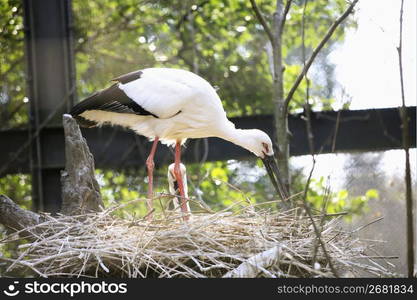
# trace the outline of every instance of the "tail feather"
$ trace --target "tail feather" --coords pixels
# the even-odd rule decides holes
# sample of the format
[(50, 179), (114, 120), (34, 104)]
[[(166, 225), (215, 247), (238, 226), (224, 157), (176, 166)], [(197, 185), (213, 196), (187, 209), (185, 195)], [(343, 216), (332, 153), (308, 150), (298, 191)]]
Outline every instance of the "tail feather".
[(152, 116), (158, 119), (158, 116), (148, 111), (130, 98), (119, 88), (117, 83), (109, 87), (95, 93), (83, 100), (72, 108), (70, 113), (79, 123), (82, 126), (90, 127), (97, 126), (97, 122), (85, 118), (87, 117), (81, 115), (87, 111), (95, 111), (97, 110), (107, 112), (122, 114)]
[(95, 93), (84, 99), (73, 107), (70, 112), (70, 114), (74, 117), (81, 114), (87, 110), (96, 109), (100, 107), (99, 99), (97, 96), (101, 93), (99, 92), (95, 92)]
[(97, 96), (99, 92), (97, 92), (86, 98), (77, 104), (71, 109), (70, 113), (72, 116), (77, 122), (81, 127), (89, 128), (98, 126), (98, 123), (92, 120), (87, 119), (81, 116), (82, 113), (97, 106)]

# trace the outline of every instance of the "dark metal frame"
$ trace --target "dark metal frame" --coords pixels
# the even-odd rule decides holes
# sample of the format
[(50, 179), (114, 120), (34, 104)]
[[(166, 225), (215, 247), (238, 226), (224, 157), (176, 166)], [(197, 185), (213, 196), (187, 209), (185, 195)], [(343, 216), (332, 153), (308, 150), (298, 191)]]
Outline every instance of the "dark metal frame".
[[(383, 151), (402, 148), (401, 141), (401, 123), (398, 108), (388, 108), (386, 109), (376, 109), (351, 111), (347, 110), (338, 112), (332, 111), (312, 113), (312, 128), (314, 136), (315, 153)], [(140, 168), (144, 166), (146, 151), (142, 152), (137, 147), (137, 138), (139, 146), (146, 148), (151, 145), (145, 138), (139, 137), (130, 130), (119, 128), (104, 127), (100, 128), (81, 129), (96, 160), (96, 168), (122, 169), (130, 167), (135, 168)], [(64, 168), (65, 159), (64, 154), (64, 136), (62, 127), (49, 127), (44, 130), (41, 139), (44, 153), (43, 157), (43, 170), (59, 170)], [(208, 146), (207, 161), (238, 159), (246, 159), (254, 156), (248, 151), (229, 142), (216, 138), (208, 138)], [(309, 155), (309, 151), (305, 121), (302, 115), (290, 115), (289, 120), (289, 127), (292, 135), (290, 147), (291, 156)], [(28, 138), (28, 132), (23, 130), (0, 131), (0, 140), (9, 141), (0, 148), (0, 165), (4, 165), (15, 152)], [(231, 118), (238, 128), (256, 128), (266, 131), (269, 135), (273, 136), (273, 117), (270, 115)], [(199, 140), (189, 140), (186, 144), (183, 155), (184, 161), (190, 163), (201, 161), (204, 154), (204, 147)], [(409, 107), (407, 112), (409, 116), (411, 147), (416, 147), (416, 107)], [(23, 157), (11, 164), (5, 173), (29, 172), (27, 157)], [(172, 160), (164, 158), (172, 155), (167, 147), (159, 146), (155, 159), (157, 166)]]
[[(71, 1), (65, 0), (24, 0), (25, 41), (27, 64), (27, 79), (30, 102), (30, 135), (34, 137), (31, 149), (32, 196), (35, 210), (58, 210), (60, 203), (60, 184), (59, 169), (48, 169), (45, 165), (45, 161), (50, 154), (44, 150), (49, 146), (44, 142), (47, 128), (40, 130), (40, 125), (52, 114), (56, 111), (54, 117), (48, 122), (48, 126), (61, 125), (61, 115), (73, 105), (75, 96), (71, 92), (75, 83), (74, 63), (72, 41), (72, 34)], [(66, 104), (57, 109), (58, 104), (63, 98), (67, 98)]]

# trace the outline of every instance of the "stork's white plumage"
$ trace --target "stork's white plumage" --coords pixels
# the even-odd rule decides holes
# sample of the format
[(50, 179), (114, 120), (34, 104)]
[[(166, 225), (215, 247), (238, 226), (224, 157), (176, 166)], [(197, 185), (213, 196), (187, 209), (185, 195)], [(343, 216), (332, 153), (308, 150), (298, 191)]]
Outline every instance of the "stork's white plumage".
[[(108, 88), (95, 93), (75, 106), (70, 113), (84, 126), (89, 127), (105, 124), (112, 124), (127, 127), (155, 142), (147, 161), (149, 181), (148, 202), (149, 209), (152, 209), (152, 185), (153, 159), (158, 141), (168, 145), (176, 145), (175, 170), (181, 194), (184, 198), (180, 169), (180, 146), (189, 138), (219, 137), (245, 148), (264, 160), (266, 168), (275, 187), (282, 197), (287, 197), (285, 188), (279, 180), (278, 170), (272, 154), (274, 154), (271, 140), (267, 134), (257, 129), (242, 130), (235, 127), (227, 118), (220, 99), (215, 90), (206, 80), (191, 72), (179, 69), (161, 68), (150, 68), (126, 74), (112, 80), (117, 82)], [(182, 201), (182, 211), (186, 212), (186, 201)]]
[[(178, 211), (180, 207), (180, 202), (178, 199), (180, 195), (180, 190), (179, 192), (178, 183), (175, 174), (175, 164), (170, 164), (168, 168), (167, 177), (169, 186), (169, 190), (170, 194), (174, 196), (173, 201), (174, 211)], [(180, 166), (180, 170), (181, 176), (183, 182), (184, 194), (185, 198), (188, 199), (188, 188), (186, 172), (186, 168), (181, 162)], [(186, 205), (187, 213), (189, 214), (190, 212), (189, 201), (187, 201)]]

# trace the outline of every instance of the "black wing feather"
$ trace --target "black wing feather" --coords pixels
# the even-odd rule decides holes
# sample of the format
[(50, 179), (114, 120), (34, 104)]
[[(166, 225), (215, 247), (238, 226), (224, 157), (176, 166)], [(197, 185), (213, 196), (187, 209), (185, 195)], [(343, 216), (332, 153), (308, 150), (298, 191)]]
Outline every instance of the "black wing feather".
[(126, 95), (123, 90), (118, 87), (118, 84), (114, 84), (108, 88), (97, 92), (90, 96), (85, 99), (73, 107), (70, 113), (73, 117), (77, 119), (80, 124), (87, 127), (91, 127), (97, 124), (93, 121), (87, 120), (79, 116), (84, 112), (90, 110), (99, 110), (118, 113), (125, 113), (141, 115), (147, 115), (152, 116), (158, 118), (156, 115), (148, 111), (142, 107)]
[(141, 78), (141, 77), (143, 73), (142, 71), (134, 71), (120, 76), (113, 79), (111, 80), (113, 81), (117, 81), (122, 83), (125, 84), (127, 83), (135, 80)]

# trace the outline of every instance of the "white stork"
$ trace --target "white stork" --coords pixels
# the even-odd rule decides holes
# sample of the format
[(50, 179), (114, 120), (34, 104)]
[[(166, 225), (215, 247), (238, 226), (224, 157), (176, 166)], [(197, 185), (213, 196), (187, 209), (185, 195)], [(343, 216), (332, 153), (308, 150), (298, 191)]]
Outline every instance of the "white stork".
[[(181, 209), (183, 213), (188, 213), (180, 167), (181, 145), (189, 138), (195, 138), (218, 137), (229, 141), (250, 151), (262, 159), (273, 184), (282, 199), (289, 197), (280, 180), (277, 165), (273, 157), (274, 153), (271, 140), (265, 132), (257, 129), (236, 129), (234, 124), (228, 120), (220, 99), (215, 90), (206, 80), (191, 72), (179, 69), (163, 68), (148, 68), (126, 74), (113, 79), (116, 83), (107, 88), (93, 94), (73, 107), (70, 113), (83, 127), (92, 127), (104, 124), (118, 125), (129, 128), (154, 142), (146, 162), (148, 173), (149, 183), (147, 205), (149, 210), (153, 209), (153, 179), (154, 157), (158, 141), (171, 146), (175, 146), (175, 164), (174, 171), (181, 197)], [(185, 221), (189, 218), (184, 216)]]

